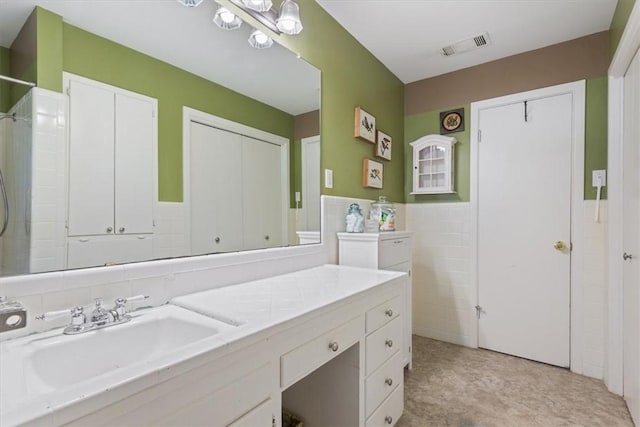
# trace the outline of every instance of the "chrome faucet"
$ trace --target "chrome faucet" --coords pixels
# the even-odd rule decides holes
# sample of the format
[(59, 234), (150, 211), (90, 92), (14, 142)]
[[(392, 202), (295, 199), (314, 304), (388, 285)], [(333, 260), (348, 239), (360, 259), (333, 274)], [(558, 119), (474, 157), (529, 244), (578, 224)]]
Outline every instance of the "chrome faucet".
[(84, 309), (81, 305), (71, 309), (48, 312), (36, 317), (36, 319), (48, 321), (64, 316), (71, 315), (71, 322), (68, 326), (64, 328), (63, 333), (70, 335), (82, 333), (115, 325), (128, 322), (131, 318), (126, 311), (126, 303), (129, 302), (141, 301), (149, 297), (141, 294), (136, 296), (127, 298), (116, 298), (113, 309), (106, 309), (102, 307), (102, 298), (96, 298), (94, 308), (88, 318), (84, 313)]

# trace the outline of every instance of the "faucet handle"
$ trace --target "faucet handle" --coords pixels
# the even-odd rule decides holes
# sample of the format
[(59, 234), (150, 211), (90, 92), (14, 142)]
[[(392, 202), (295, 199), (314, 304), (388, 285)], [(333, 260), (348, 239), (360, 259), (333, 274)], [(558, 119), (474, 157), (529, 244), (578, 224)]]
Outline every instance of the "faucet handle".
[(126, 314), (126, 303), (140, 301), (150, 297), (146, 295), (137, 295), (132, 297), (124, 298), (117, 298), (114, 303), (114, 308), (118, 315), (122, 316)]
[(63, 310), (47, 312), (36, 317), (37, 320), (51, 321), (58, 318), (70, 315), (74, 316), (73, 317), (81, 315), (83, 312), (83, 307), (78, 306), (71, 309), (67, 309)]

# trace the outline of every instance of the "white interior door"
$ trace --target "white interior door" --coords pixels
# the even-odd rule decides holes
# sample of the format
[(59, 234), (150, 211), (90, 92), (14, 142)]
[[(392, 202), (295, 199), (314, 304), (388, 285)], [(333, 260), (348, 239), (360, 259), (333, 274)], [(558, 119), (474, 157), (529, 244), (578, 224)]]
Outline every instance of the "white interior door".
[[(478, 330), (480, 347), (560, 366), (569, 366), (570, 330), (570, 262), (571, 208), (572, 94), (564, 94), (521, 102), (479, 110), (480, 141), (478, 147), (478, 300), (481, 311)], [(555, 242), (563, 242), (564, 248), (554, 248)]]
[(623, 248), (625, 252), (623, 269), (623, 394), (636, 425), (640, 425), (640, 263), (640, 122), (638, 118), (640, 114), (640, 54), (636, 53), (624, 79), (623, 158)]
[(256, 139), (242, 136), (242, 160), (243, 178), (242, 176), (244, 249), (254, 249), (274, 247), (283, 246), (283, 233), (282, 226), (284, 214), (282, 204), (282, 180), (281, 146)]
[(305, 231), (320, 231), (320, 136), (309, 137), (302, 140), (302, 209), (304, 217), (304, 227), (299, 229)]
[(240, 135), (191, 121), (190, 128), (190, 189), (191, 233), (191, 255), (219, 252), (237, 251), (242, 249), (243, 234), (242, 213), (242, 169), (237, 166), (241, 164), (242, 152), (242, 139)]
[(70, 84), (69, 105), (69, 195), (68, 232), (69, 236), (112, 234), (114, 229), (114, 93), (99, 87), (71, 80)]
[(140, 234), (153, 232), (154, 175), (153, 165), (154, 157), (153, 149), (154, 129), (153, 104), (149, 101), (120, 94), (116, 94), (115, 147), (115, 166), (116, 170), (115, 181), (115, 233), (120, 234)]

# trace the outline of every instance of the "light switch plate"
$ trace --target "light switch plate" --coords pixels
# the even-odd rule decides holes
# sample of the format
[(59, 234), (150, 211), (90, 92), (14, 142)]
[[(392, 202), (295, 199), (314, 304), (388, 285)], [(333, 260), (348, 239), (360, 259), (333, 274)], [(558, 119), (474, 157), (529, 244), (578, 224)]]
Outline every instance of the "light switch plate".
[(330, 169), (325, 169), (325, 188), (333, 188), (333, 171)]
[(593, 170), (592, 173), (592, 186), (594, 187), (598, 187), (598, 179), (600, 176), (600, 185), (604, 187), (605, 185), (606, 187), (606, 170)]

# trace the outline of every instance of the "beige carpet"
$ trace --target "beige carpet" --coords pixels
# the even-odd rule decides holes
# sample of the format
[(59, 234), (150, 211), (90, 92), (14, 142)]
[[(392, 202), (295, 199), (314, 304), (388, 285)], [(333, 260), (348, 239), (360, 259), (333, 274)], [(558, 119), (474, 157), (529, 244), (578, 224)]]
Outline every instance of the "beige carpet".
[(425, 338), (413, 336), (413, 371), (405, 371), (405, 412), (396, 425), (400, 427), (452, 426), (456, 427), (493, 426), (597, 426), (612, 427), (633, 425), (623, 399), (609, 392), (601, 381), (574, 374), (564, 369), (485, 350), (471, 349)]

